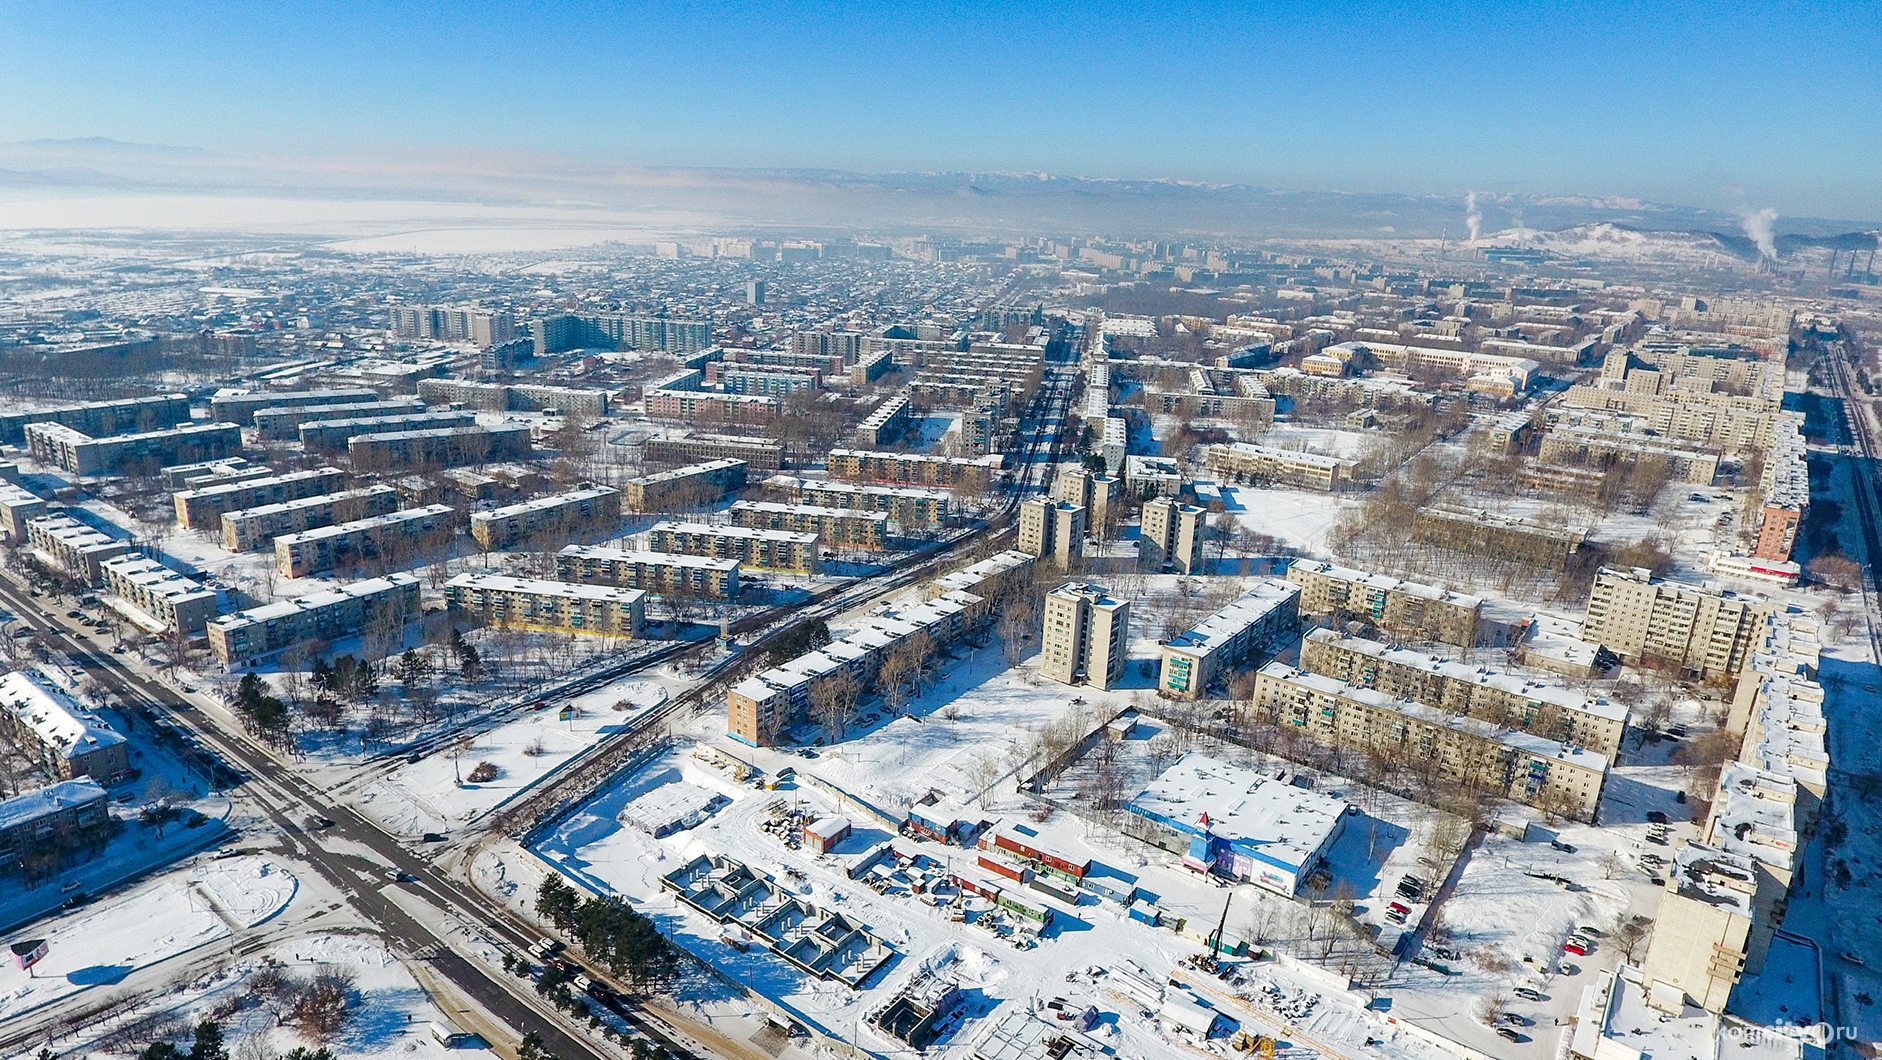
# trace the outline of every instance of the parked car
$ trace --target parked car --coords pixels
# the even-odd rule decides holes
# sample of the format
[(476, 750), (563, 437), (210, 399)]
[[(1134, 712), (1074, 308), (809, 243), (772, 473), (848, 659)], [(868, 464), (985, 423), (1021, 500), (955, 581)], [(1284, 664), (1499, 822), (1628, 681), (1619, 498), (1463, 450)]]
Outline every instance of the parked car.
[(1646, 815), (1646, 819), (1650, 824), (1666, 825), (1668, 822), (1668, 816), (1662, 811), (1649, 811)]
[(1529, 987), (1523, 986), (1515, 988), (1512, 992), (1518, 997), (1534, 1002), (1541, 1002), (1546, 1000), (1545, 996), (1538, 991)]
[(1496, 1028), (1496, 1033), (1507, 1040), (1513, 1042), (1518, 1042), (1522, 1041), (1522, 1037), (1518, 1032), (1506, 1026)]
[(1587, 947), (1577, 940), (1570, 940), (1564, 943), (1564, 951), (1579, 956), (1586, 956), (1589, 952)]

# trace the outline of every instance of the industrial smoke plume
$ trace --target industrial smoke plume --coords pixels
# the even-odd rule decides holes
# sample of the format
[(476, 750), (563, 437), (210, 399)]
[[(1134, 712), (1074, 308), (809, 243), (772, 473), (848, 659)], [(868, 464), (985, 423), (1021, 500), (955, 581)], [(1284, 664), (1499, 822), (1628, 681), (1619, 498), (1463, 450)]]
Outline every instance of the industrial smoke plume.
[(1743, 231), (1757, 246), (1761, 255), (1765, 258), (1774, 260), (1778, 257), (1774, 242), (1773, 227), (1778, 215), (1775, 209), (1767, 207), (1756, 210), (1740, 207), (1739, 218)]
[(1469, 191), (1467, 195), (1465, 204), (1467, 213), (1466, 222), (1468, 229), (1470, 242), (1474, 245), (1478, 239), (1482, 217), (1477, 207), (1475, 191)]

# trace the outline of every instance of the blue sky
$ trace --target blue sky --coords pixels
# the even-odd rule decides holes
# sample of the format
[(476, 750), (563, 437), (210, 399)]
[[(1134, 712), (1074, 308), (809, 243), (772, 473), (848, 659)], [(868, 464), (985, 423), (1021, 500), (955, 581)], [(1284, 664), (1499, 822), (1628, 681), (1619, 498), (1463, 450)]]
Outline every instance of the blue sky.
[(357, 155), (465, 147), (547, 152), (635, 164), (906, 170), (992, 170), (1246, 182), (1278, 187), (1459, 193), (1463, 190), (1632, 196), (1703, 206), (1772, 205), (1786, 215), (1882, 218), (1882, 22), (1873, 3), (1254, 3), (973, 5), (614, 3), (23, 2), (0, 0), (0, 140), (86, 136), (193, 145), (229, 152)]

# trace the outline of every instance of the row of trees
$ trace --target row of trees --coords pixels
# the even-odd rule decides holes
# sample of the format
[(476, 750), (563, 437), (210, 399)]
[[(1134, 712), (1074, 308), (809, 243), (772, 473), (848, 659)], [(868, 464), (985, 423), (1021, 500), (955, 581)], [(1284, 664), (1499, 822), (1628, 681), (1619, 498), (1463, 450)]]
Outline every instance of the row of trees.
[(679, 969), (679, 952), (648, 918), (635, 911), (621, 898), (583, 897), (557, 875), (547, 875), (537, 893), (536, 910), (577, 942), (586, 956), (603, 964), (613, 976), (644, 992), (670, 981)]

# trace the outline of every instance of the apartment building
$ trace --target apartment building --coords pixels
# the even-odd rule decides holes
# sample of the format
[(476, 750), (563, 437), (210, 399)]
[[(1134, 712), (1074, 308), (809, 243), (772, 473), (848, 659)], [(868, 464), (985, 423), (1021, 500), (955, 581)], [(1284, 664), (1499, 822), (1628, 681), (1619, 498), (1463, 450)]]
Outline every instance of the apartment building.
[(308, 531), (336, 524), (392, 514), (399, 506), (398, 491), (392, 486), (375, 485), (224, 513), (221, 518), (223, 547), (233, 552), (246, 552), (270, 545), (276, 536)]
[(89, 711), (42, 673), (31, 670), (17, 670), (0, 677), (0, 722), (18, 749), (33, 759), (48, 775), (63, 782), (86, 776), (108, 784), (130, 769), (128, 741), (97, 713)]
[(1657, 439), (1588, 427), (1559, 425), (1543, 434), (1538, 456), (1541, 462), (1595, 470), (1604, 472), (1617, 467), (1629, 469), (1646, 468), (1663, 470), (1669, 480), (1699, 486), (1710, 486), (1716, 478), (1720, 459), (1718, 452), (1665, 444)]
[(1383, 643), (1322, 628), (1310, 631), (1300, 644), (1300, 668), (1455, 713), (1467, 715), (1600, 752), (1611, 760), (1618, 756), (1630, 714), (1626, 707), (1602, 698), (1583, 695), (1566, 688)]
[(847, 364), (855, 364), (863, 351), (867, 337), (864, 333), (844, 331), (799, 331), (791, 335), (789, 353), (799, 357), (836, 358)]
[(447, 581), (444, 592), (450, 608), (484, 624), (502, 627), (591, 634), (615, 637), (639, 637), (645, 633), (645, 591), (614, 586), (521, 578), (485, 572), (466, 572)]
[(1034, 498), (1020, 504), (1017, 549), (1031, 556), (1049, 558), (1056, 569), (1067, 570), (1082, 559), (1087, 527), (1087, 510), (1084, 506), (1065, 502)]
[(239, 427), (233, 423), (211, 423), (191, 424), (142, 433), (95, 438), (58, 423), (34, 423), (24, 427), (28, 449), (36, 459), (80, 476), (158, 471), (162, 466), (239, 455), (242, 445)]
[(146, 557), (127, 555), (104, 561), (100, 566), (107, 591), (130, 604), (168, 630), (177, 630), (190, 637), (198, 633), (219, 613), (218, 593)]
[(1300, 606), (1303, 613), (1324, 615), (1345, 612), (1368, 618), (1377, 627), (1391, 633), (1426, 638), (1466, 648), (1476, 645), (1482, 599), (1396, 578), (1349, 569), (1323, 561), (1297, 560), (1290, 567), (1286, 579), (1302, 587)]
[(1737, 675), (1743, 668), (1760, 629), (1774, 605), (1765, 599), (1745, 597), (1727, 590), (1658, 579), (1643, 569), (1621, 570), (1602, 568), (1595, 577), (1583, 633), (1584, 640), (1599, 643), (1631, 664), (1670, 667), (1701, 680), (1722, 681)]
[(1212, 472), (1238, 484), (1280, 485), (1335, 493), (1348, 487), (1355, 464), (1351, 461), (1323, 455), (1238, 442), (1204, 446), (1204, 465)]
[(999, 455), (970, 458), (958, 458), (906, 453), (837, 449), (828, 454), (828, 473), (834, 480), (963, 488), (983, 492), (993, 487), (1005, 459)]
[(222, 514), (333, 493), (344, 488), (346, 473), (338, 468), (323, 467), (311, 470), (290, 472), (280, 475), (218, 484), (176, 492), (173, 497), (178, 523), (185, 529), (200, 531), (219, 528)]
[(382, 557), (387, 562), (402, 563), (448, 540), (457, 530), (458, 514), (451, 506), (437, 504), (276, 537), (274, 543), (277, 570), (286, 577), (299, 578), (332, 569), (350, 557)]
[(1168, 567), (1183, 575), (1205, 573), (1203, 547), (1207, 513), (1200, 507), (1180, 503), (1172, 498), (1160, 496), (1147, 501), (1142, 505), (1139, 547), (1139, 563), (1145, 570), (1158, 571)]
[(671, 317), (613, 313), (557, 314), (534, 321), (532, 327), (537, 357), (582, 348), (655, 350), (678, 354), (696, 353), (711, 347), (710, 321)]
[(483, 512), (470, 515), (470, 535), (485, 550), (500, 549), (531, 538), (589, 534), (618, 528), (621, 517), (621, 491), (608, 487), (595, 487), (539, 498)]
[(164, 488), (172, 490), (191, 488), (270, 476), (274, 472), (265, 465), (251, 464), (245, 457), (236, 456), (169, 466), (159, 469), (158, 479)]
[(1760, 484), (1762, 499), (1757, 542), (1752, 554), (1757, 558), (1788, 563), (1794, 550), (1797, 532), (1809, 505), (1810, 494), (1807, 452), (1801, 430), (1801, 416), (1787, 415), (1774, 424), (1772, 444), (1765, 455)]
[(909, 429), (911, 407), (908, 395), (904, 392), (892, 395), (875, 409), (855, 429), (856, 444), (862, 449), (875, 450), (899, 440)]
[(1775, 398), (1762, 394), (1742, 395), (1667, 384), (1663, 378), (1641, 379), (1636, 369), (1629, 372), (1626, 387), (1619, 389), (1593, 384), (1573, 385), (1559, 404), (1563, 415), (1582, 408), (1634, 415), (1658, 435), (1721, 450), (1728, 457), (1734, 458), (1771, 447), (1776, 422), (1782, 418), (1781, 393)]
[(212, 620), (207, 626), (210, 648), (225, 667), (231, 670), (250, 665), (272, 654), (309, 642), (337, 640), (360, 633), (389, 620), (402, 622), (420, 608), (420, 580), (416, 575), (400, 572), (328, 588), (291, 600), (281, 600)]
[(60, 850), (62, 836), (79, 849), (86, 849), (86, 840), (107, 835), (111, 822), (109, 792), (89, 778), (61, 782), (0, 801), (0, 868), (11, 867), (28, 854)]
[(1528, 389), (1535, 374), (1541, 370), (1541, 364), (1529, 358), (1368, 340), (1342, 343), (1327, 348), (1321, 353), (1348, 363), (1361, 354), (1369, 354), (1377, 363), (1407, 374), (1442, 373), (1465, 377), (1467, 388), (1507, 397)]
[(737, 501), (728, 510), (734, 526), (749, 528), (795, 531), (817, 535), (821, 546), (826, 549), (839, 548), (882, 550), (888, 547), (888, 518), (887, 514), (846, 509), (755, 501)]
[(447, 467), (528, 458), (533, 451), (530, 425), (521, 423), (506, 423), (488, 427), (462, 427), (391, 433), (357, 435), (348, 440), (348, 451), (355, 468), (416, 470), (428, 467)]
[(426, 411), (420, 410), (389, 415), (309, 420), (299, 425), (298, 434), (304, 450), (310, 453), (332, 453), (346, 450), (350, 439), (354, 436), (428, 430), (476, 425), (476, 413), (462, 411)]
[(1090, 523), (1094, 529), (1106, 526), (1113, 506), (1121, 500), (1121, 484), (1119, 479), (1082, 467), (1061, 471), (1054, 480), (1052, 497), (1056, 500), (1087, 507)]
[(1040, 670), (1042, 676), (1070, 685), (1087, 685), (1105, 690), (1122, 677), (1127, 660), (1129, 603), (1113, 599), (1099, 586), (1070, 582), (1046, 594)]
[(211, 397), (210, 406), (212, 419), (248, 426), (252, 425), (255, 412), (264, 409), (354, 404), (379, 401), (380, 395), (377, 390), (369, 388), (337, 388), (316, 391), (219, 393)]
[(62, 513), (30, 520), (27, 524), (27, 539), (32, 549), (47, 562), (88, 585), (98, 586), (102, 578), (102, 562), (129, 553), (129, 543), (112, 537), (91, 526), (79, 522)]
[(648, 391), (643, 400), (645, 412), (650, 418), (692, 424), (743, 424), (762, 425), (770, 423), (778, 413), (780, 406), (776, 396), (757, 394), (741, 394), (662, 386)]
[(24, 427), (34, 423), (56, 423), (73, 429), (93, 438), (129, 433), (142, 433), (189, 423), (191, 416), (189, 398), (181, 392), (147, 397), (71, 404), (33, 411), (0, 414), (0, 443), (19, 445), (25, 444)]
[(26, 524), (32, 520), (45, 516), (48, 511), (47, 503), (36, 495), (14, 483), (0, 481), (0, 527), (6, 530), (9, 540), (16, 542), (25, 541), (27, 537)]
[(647, 550), (736, 560), (746, 568), (813, 575), (821, 572), (818, 534), (669, 521), (661, 521), (649, 529), (647, 537)]
[(743, 461), (753, 470), (777, 471), (785, 464), (783, 446), (774, 440), (753, 437), (714, 435), (692, 435), (682, 438), (651, 438), (643, 445), (642, 458), (649, 465), (692, 464), (729, 459)]
[(572, 544), (557, 553), (557, 578), (564, 582), (638, 589), (658, 596), (733, 602), (739, 597), (741, 567), (738, 560)]
[(283, 441), (300, 439), (300, 427), (303, 423), (320, 420), (353, 419), (422, 413), (426, 406), (419, 398), (398, 397), (357, 403), (332, 405), (304, 405), (257, 409), (251, 414), (259, 439)]
[(1010, 550), (936, 580), (928, 586), (921, 604), (891, 606), (865, 619), (863, 627), (831, 644), (739, 682), (727, 692), (727, 734), (752, 746), (774, 746), (809, 719), (813, 695), (826, 683), (847, 674), (862, 690), (871, 688), (884, 659), (897, 652), (942, 650), (990, 620), (996, 606), (1028, 579), (1034, 558)]
[(606, 418), (610, 409), (610, 395), (605, 390), (520, 383), (511, 384), (489, 383), (456, 379), (433, 378), (419, 380), (415, 386), (419, 398), (429, 404), (440, 404), (494, 412), (538, 412), (553, 409), (566, 416), (573, 415), (595, 419)]
[(472, 343), (480, 347), (487, 347), (516, 339), (518, 332), (514, 319), (508, 312), (488, 310), (473, 306), (422, 305), (418, 306), (391, 306), (388, 311), (388, 331), (401, 337)]
[(1272, 661), (1257, 671), (1254, 698), (1257, 710), (1270, 714), (1278, 724), (1295, 726), (1328, 746), (1400, 755), (1410, 762), (1424, 763), (1450, 784), (1487, 791), (1584, 821), (1593, 820), (1607, 772), (1608, 759), (1602, 754), (1436, 708)]
[(1557, 521), (1547, 521), (1493, 513), (1485, 510), (1441, 505), (1426, 505), (1413, 516), (1410, 529), (1412, 540), (1482, 557), (1493, 557), (1563, 571), (1586, 539), (1586, 527)]
[(640, 513), (678, 511), (707, 507), (728, 494), (737, 492), (745, 487), (750, 465), (743, 459), (714, 459), (706, 462), (635, 478), (622, 485), (623, 501), (626, 511)]
[(1269, 659), (1278, 645), (1292, 639), (1298, 630), (1300, 587), (1280, 579), (1260, 579), (1240, 597), (1163, 646), (1158, 688), (1161, 694), (1184, 699), (1195, 699), (1207, 694), (1229, 669), (1260, 665)]
[(829, 508), (881, 512), (906, 532), (913, 528), (936, 528), (946, 525), (951, 517), (953, 505), (952, 494), (945, 490), (869, 485), (833, 481), (801, 479), (786, 474), (765, 480), (766, 489), (781, 493), (793, 502)]
[(713, 362), (706, 365), (704, 380), (706, 386), (728, 394), (763, 395), (782, 398), (798, 391), (823, 389), (823, 376), (815, 370), (795, 370), (772, 366), (728, 364)]

